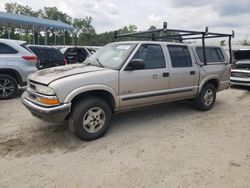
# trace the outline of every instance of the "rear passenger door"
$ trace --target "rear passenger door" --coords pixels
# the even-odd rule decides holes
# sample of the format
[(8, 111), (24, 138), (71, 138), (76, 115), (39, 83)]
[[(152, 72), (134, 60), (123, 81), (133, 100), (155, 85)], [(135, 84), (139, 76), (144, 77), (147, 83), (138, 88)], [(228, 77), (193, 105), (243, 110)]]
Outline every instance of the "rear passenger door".
[(170, 64), (169, 71), (170, 72), (169, 79), (169, 86), (168, 99), (170, 100), (191, 97), (195, 94), (198, 88), (198, 83), (199, 73), (198, 68), (196, 64), (193, 64), (194, 60), (194, 57), (190, 50), (188, 46), (180, 45), (167, 45), (167, 47), (169, 54), (169, 60)]

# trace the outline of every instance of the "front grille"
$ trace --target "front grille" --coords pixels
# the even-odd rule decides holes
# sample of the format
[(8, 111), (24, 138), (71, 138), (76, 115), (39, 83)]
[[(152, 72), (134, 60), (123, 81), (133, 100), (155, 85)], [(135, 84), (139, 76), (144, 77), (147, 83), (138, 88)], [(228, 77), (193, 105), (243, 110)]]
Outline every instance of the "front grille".
[(34, 84), (30, 83), (29, 84), (30, 89), (35, 90), (36, 88)]
[(243, 81), (235, 80), (231, 80), (232, 83), (241, 83), (250, 84), (250, 82), (248, 81)]
[(231, 75), (233, 77), (246, 78), (250, 78), (250, 73), (240, 72), (232, 72)]

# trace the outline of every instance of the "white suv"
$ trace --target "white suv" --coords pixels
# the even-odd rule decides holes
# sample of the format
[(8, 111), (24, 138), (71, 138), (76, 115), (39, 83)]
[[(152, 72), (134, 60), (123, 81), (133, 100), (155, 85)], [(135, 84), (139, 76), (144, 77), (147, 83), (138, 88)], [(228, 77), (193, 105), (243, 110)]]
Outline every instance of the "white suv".
[(18, 89), (18, 85), (23, 87), (26, 83), (27, 76), (31, 73), (37, 70), (37, 57), (26, 47), (25, 46), (25, 41), (21, 41), (5, 39), (0, 39), (0, 100), (12, 98), (16, 93)]

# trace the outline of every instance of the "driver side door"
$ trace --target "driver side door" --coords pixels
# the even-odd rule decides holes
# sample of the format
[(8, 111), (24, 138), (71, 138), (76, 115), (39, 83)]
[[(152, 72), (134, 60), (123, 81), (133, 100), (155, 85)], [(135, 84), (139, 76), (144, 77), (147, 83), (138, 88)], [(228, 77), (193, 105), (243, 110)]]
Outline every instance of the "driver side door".
[(120, 86), (119, 94), (120, 100), (120, 106), (121, 110), (124, 109), (130, 108), (152, 104), (167, 100), (167, 91), (168, 87), (169, 77), (168, 69), (166, 65), (165, 56), (161, 45), (157, 44), (141, 44), (137, 51), (134, 55), (132, 59), (140, 59), (144, 61), (145, 65), (144, 69), (138, 70), (127, 70), (126, 67), (120, 71), (120, 80), (119, 78)]

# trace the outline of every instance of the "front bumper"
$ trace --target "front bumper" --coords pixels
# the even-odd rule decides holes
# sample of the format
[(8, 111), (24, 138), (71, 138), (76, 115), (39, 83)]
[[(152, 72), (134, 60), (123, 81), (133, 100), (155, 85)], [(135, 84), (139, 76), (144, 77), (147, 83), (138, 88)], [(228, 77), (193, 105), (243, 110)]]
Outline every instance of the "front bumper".
[(231, 77), (230, 79), (230, 83), (233, 85), (246, 86), (250, 86), (250, 78), (243, 78), (235, 77)]
[(57, 122), (64, 121), (69, 114), (71, 109), (71, 103), (62, 104), (58, 106), (50, 107), (46, 107), (36, 104), (28, 99), (27, 98), (27, 92), (24, 92), (21, 98), (22, 104), (30, 111), (32, 115), (40, 119), (51, 122)]

